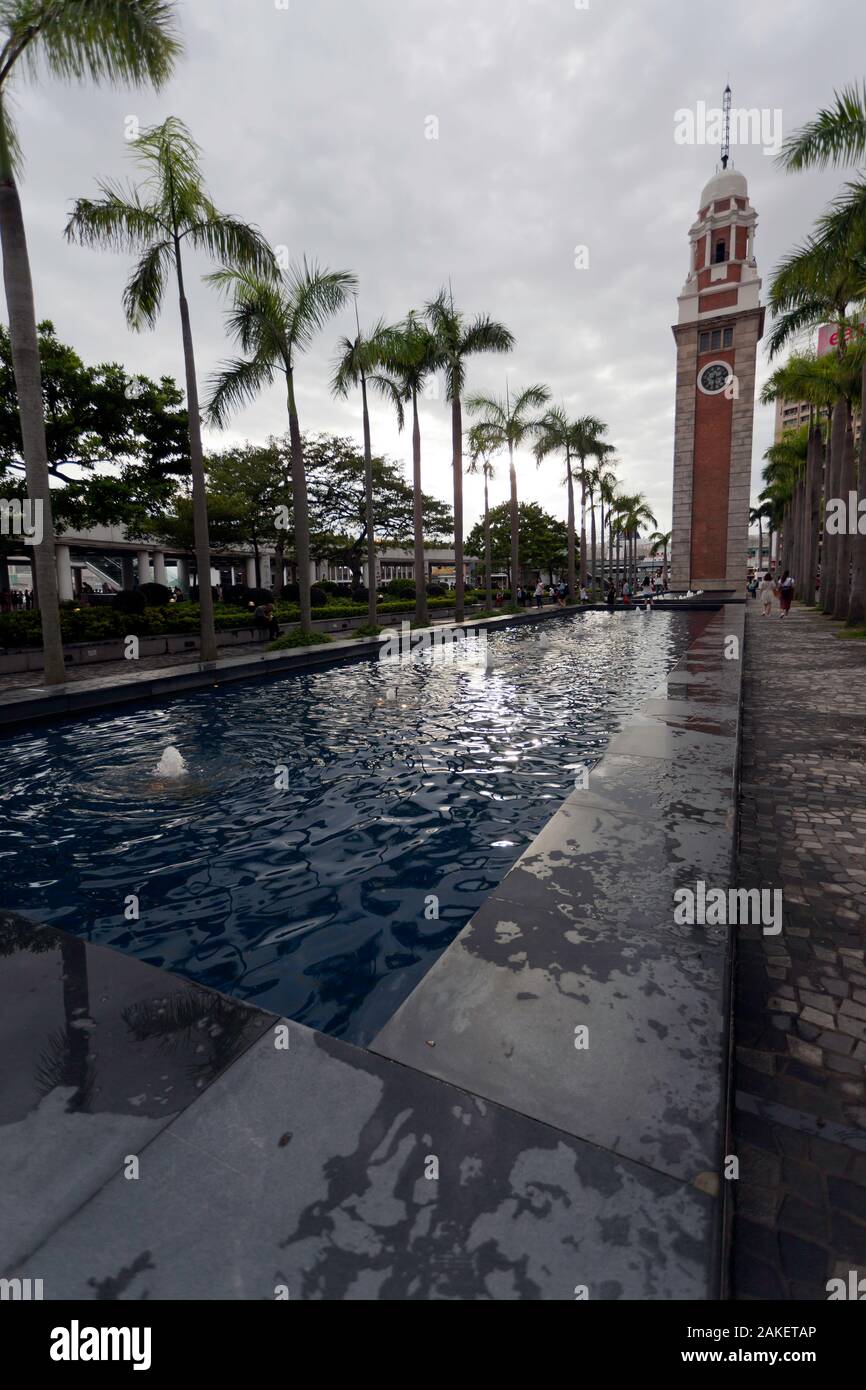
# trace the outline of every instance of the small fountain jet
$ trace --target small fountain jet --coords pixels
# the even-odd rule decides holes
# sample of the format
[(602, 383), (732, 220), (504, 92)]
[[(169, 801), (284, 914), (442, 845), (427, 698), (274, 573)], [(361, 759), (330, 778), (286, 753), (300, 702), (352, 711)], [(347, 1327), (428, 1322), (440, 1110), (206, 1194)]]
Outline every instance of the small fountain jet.
[(188, 769), (185, 761), (179, 750), (174, 746), (169, 746), (164, 749), (159, 762), (154, 770), (156, 775), (160, 777), (176, 779), (188, 775)]

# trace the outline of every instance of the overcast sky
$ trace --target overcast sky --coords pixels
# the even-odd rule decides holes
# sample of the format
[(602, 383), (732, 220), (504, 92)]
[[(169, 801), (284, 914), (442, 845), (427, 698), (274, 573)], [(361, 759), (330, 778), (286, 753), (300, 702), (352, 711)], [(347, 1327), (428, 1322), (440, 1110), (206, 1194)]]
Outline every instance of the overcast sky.
[[(16, 94), (26, 167), (22, 188), (39, 314), (89, 361), (120, 360), (132, 371), (183, 377), (177, 307), (170, 301), (156, 331), (131, 335), (120, 311), (126, 258), (65, 245), (61, 235), (71, 199), (93, 193), (95, 178), (134, 172), (124, 133), (129, 115), (148, 126), (173, 113), (187, 123), (203, 149), (206, 177), (217, 205), (258, 224), (273, 243), (359, 275), (362, 320), (397, 319), (451, 281), (456, 304), (470, 315), (483, 311), (504, 322), (517, 338), (513, 355), (478, 359), (470, 367), (470, 390), (497, 391), (543, 381), (572, 414), (595, 413), (608, 423), (625, 488), (644, 491), (664, 530), (670, 525), (675, 352), (671, 329), (688, 263), (688, 230), (719, 155), (715, 147), (675, 143), (675, 112), (701, 101), (716, 107), (729, 79), (735, 106), (780, 109), (785, 134), (830, 100), (834, 87), (866, 76), (866, 7), (861, 0), (730, 0), (713, 5), (687, 0), (589, 0), (584, 8), (570, 0), (181, 0), (177, 7), (186, 53), (162, 94), (22, 83)], [(803, 237), (844, 176), (834, 172), (786, 177), (757, 146), (732, 151), (759, 217), (755, 251), (764, 282), (782, 254)], [(301, 428), (360, 435), (356, 402), (332, 402), (328, 387), (335, 342), (352, 325), (348, 314), (331, 326), (297, 371)], [(190, 273), (190, 297), (201, 386), (228, 352), (219, 300)], [(443, 400), (424, 402), (422, 424), (424, 486), (445, 499), (450, 496), (450, 418)], [(277, 385), (207, 442), (258, 440), (287, 428), (283, 395)], [(519, 459), (520, 495), (565, 516), (560, 466), (552, 460), (539, 471), (528, 453)], [(385, 406), (376, 404), (373, 419), (373, 448), (405, 461), (410, 446)], [(772, 408), (757, 407), (753, 483), (772, 432)], [(480, 485), (467, 480), (467, 530), (480, 511)], [(507, 495), (507, 468), (492, 485), (494, 503)], [(588, 247), (589, 268), (575, 269), (575, 247)]]

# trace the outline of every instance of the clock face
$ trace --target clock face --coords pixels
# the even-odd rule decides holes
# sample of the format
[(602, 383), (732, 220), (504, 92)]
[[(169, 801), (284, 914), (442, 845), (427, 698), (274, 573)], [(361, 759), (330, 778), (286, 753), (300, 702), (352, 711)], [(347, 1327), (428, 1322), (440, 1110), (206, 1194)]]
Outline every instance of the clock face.
[(716, 394), (722, 391), (728, 384), (732, 373), (729, 365), (723, 362), (715, 362), (704, 367), (700, 374), (698, 383), (702, 391), (708, 394)]

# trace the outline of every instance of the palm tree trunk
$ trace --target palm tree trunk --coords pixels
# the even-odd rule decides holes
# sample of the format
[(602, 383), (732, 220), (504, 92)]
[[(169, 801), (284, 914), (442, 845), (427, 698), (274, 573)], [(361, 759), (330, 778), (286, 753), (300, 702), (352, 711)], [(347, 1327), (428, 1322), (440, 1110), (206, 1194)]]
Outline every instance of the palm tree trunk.
[(591, 567), (592, 571), (591, 582), (591, 591), (594, 598), (595, 596), (596, 566), (596, 522), (594, 496), (591, 488), (589, 493), (590, 511), (591, 547)]
[(510, 517), (511, 527), (511, 597), (512, 605), (516, 600), (516, 589), (519, 582), (519, 514), (516, 473), (514, 461), (513, 444), (509, 440)]
[[(857, 534), (851, 538), (852, 570), (851, 591), (847, 623), (851, 626), (863, 626), (866, 622), (866, 535), (861, 534), (859, 529), (860, 517), (859, 505), (866, 499), (866, 429), (861, 419), (857, 483), (858, 505)], [(866, 403), (866, 363), (863, 364), (861, 401)]]
[(584, 460), (581, 456), (580, 462), (581, 496), (580, 542), (580, 560), (582, 583), (586, 585), (587, 579), (586, 567), (587, 549), (586, 524), (586, 478), (584, 468)]
[(816, 600), (816, 581), (819, 559), (822, 466), (823, 446), (821, 431), (817, 423), (810, 428), (807, 458), (805, 507), (806, 511), (807, 533), (803, 563), (806, 576), (805, 603), (814, 607)]
[(760, 517), (758, 517), (758, 545), (756, 561), (756, 572), (760, 573), (762, 566), (763, 551), (762, 528), (762, 522)]
[[(487, 611), (491, 611), (493, 607), (492, 584), (492, 549), (489, 516), (488, 477), (485, 469), (484, 474), (484, 546), (485, 568), (485, 598)], [(513, 592), (511, 601), (515, 601), (515, 596)]]
[(575, 602), (577, 598), (576, 571), (575, 503), (574, 498), (574, 487), (570, 456), (570, 451), (567, 447), (566, 452), (567, 486), (567, 507), (568, 511), (567, 524), (567, 561), (569, 594), (571, 602)]
[(413, 502), (415, 601), (415, 621), (420, 626), (426, 626), (429, 622), (429, 613), (427, 601), (427, 580), (424, 549), (423, 520), (423, 507), (421, 477), (421, 450), (420, 429), (417, 400), (417, 392), (413, 386), (412, 394), (413, 418), (412, 446), (413, 450)]
[(45, 684), (65, 683), (65, 665), (61, 634), (47, 448), (43, 408), (41, 369), (30, 266), (20, 198), (11, 167), (0, 170), (0, 236), (12, 358), (22, 438), (28, 498), (36, 510), (41, 503), (41, 538), (34, 536), (31, 551), (41, 618)]
[(295, 400), (292, 369), (286, 369), (292, 469), (292, 482), (294, 525), (294, 547), (299, 591), (300, 631), (305, 634), (311, 633), (310, 562), (309, 513), (302, 442)]
[[(843, 466), (843, 459), (847, 426), (847, 404), (841, 396), (834, 404), (832, 416), (829, 451), (829, 464), (826, 492), (827, 498), (837, 498), (841, 495), (839, 489)], [(825, 526), (823, 542), (822, 579), (821, 590), (823, 611), (830, 614), (834, 613), (836, 601), (837, 543), (839, 538), (828, 533)]]
[[(850, 521), (848, 505), (850, 493), (856, 490), (856, 477), (853, 434), (849, 402), (847, 412), (847, 424), (842, 464), (842, 469), (837, 496), (843, 499), (845, 504), (843, 515), (846, 520), (845, 530), (837, 537), (836, 562), (836, 583), (833, 616), (839, 619), (847, 619), (849, 605), (851, 549)], [(854, 524), (858, 524), (855, 517)]]
[(187, 396), (195, 550), (198, 573), (200, 621), (200, 658), (202, 662), (214, 662), (217, 658), (212, 591), (206, 486), (201, 435), (201, 424), (193, 344), (188, 304), (185, 294), (179, 239), (175, 236), (175, 260), (178, 285)]
[(600, 568), (601, 590), (604, 594), (605, 549), (605, 522), (603, 498), (600, 497), (600, 501), (599, 505), (600, 511)]
[(367, 566), (368, 605), (368, 623), (373, 627), (377, 626), (376, 569), (372, 460), (369, 418), (365, 375), (362, 370), (361, 378), (364, 456), (365, 468), (365, 513), (368, 561)]
[(455, 562), (455, 623), (464, 621), (464, 550), (463, 527), (463, 474), (462, 451), (462, 410), (460, 397), (455, 390), (452, 400), (452, 458), (453, 474)]

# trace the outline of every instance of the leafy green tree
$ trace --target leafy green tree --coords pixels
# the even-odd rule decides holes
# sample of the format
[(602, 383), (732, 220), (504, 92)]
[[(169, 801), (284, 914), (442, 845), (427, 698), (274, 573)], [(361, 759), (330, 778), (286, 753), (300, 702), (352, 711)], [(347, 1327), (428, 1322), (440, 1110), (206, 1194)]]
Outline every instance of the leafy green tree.
[(11, 90), (22, 70), (32, 75), (45, 73), (65, 81), (119, 82), (160, 88), (171, 75), (180, 47), (174, 28), (174, 6), (159, 0), (4, 0), (0, 8), (0, 240), (11, 345), (29, 499), (42, 503), (43, 539), (32, 549), (42, 621), (45, 682), (51, 684), (66, 681), (60, 624), (52, 510), (36, 317), (30, 264), (17, 178), (21, 168), (21, 150), (11, 112)]
[(276, 551), (276, 571), (272, 588), (276, 595), (281, 593), (283, 582), (282, 571), (287, 528), (282, 525), (283, 509), (289, 510), (291, 499), (291, 475), (290, 452), (281, 446), (279, 441), (272, 439), (263, 446), (247, 444), (207, 455), (205, 459), (209, 510), (216, 509), (223, 518), (233, 517), (232, 535), (221, 544), (249, 545), (253, 553), (257, 587), (262, 587), (261, 548), (273, 546)]
[[(313, 547), (318, 557), (350, 567), (354, 588), (360, 584), (364, 559), (370, 550), (367, 514), (366, 459), (353, 440), (328, 435), (304, 436), (303, 445), (308, 484), (309, 518)], [(414, 530), (414, 489), (406, 481), (399, 466), (390, 460), (373, 455), (372, 464), (375, 532), (386, 544), (409, 548)], [(450, 538), (453, 522), (450, 507), (433, 497), (421, 496), (427, 523), (429, 544), (444, 543)], [(416, 574), (416, 589), (425, 585), (424, 565)]]
[(512, 533), (510, 564), (511, 584), (514, 590), (520, 578), (517, 476), (513, 453), (528, 437), (539, 434), (542, 428), (542, 421), (538, 416), (530, 417), (530, 412), (541, 409), (550, 399), (550, 390), (540, 383), (520, 390), (512, 401), (507, 385), (504, 400), (480, 393), (467, 398), (466, 405), (469, 413), (478, 417), (477, 424), (491, 450), (507, 449), (509, 461), (510, 497)]
[[(177, 384), (168, 376), (156, 383), (143, 375), (131, 376), (116, 362), (87, 367), (72, 347), (59, 341), (53, 326), (48, 320), (38, 327), (47, 459), (49, 477), (64, 486), (52, 488), (52, 511), (60, 506), (67, 521), (79, 527), (126, 524), (132, 534), (146, 534), (148, 518), (165, 506), (176, 486), (177, 477), (189, 474), (187, 416)], [(9, 333), (0, 325), (0, 467), (24, 475), (23, 449)]]
[(200, 655), (203, 661), (215, 661), (217, 652), (210, 578), (210, 556), (206, 491), (197, 377), (188, 301), (186, 295), (182, 254), (183, 246), (262, 274), (273, 270), (273, 253), (257, 230), (234, 217), (219, 212), (205, 189), (200, 163), (200, 152), (185, 124), (170, 116), (162, 124), (143, 131), (131, 144), (132, 152), (145, 174), (142, 186), (128, 188), (116, 181), (101, 181), (99, 199), (78, 199), (66, 227), (66, 238), (93, 246), (106, 246), (140, 256), (124, 292), (124, 307), (130, 328), (154, 327), (162, 309), (169, 276), (174, 276), (178, 293), (187, 393), (190, 459), (201, 626)]
[[(547, 574), (552, 583), (553, 569), (560, 569), (567, 561), (567, 528), (565, 524), (547, 512), (538, 503), (519, 503), (519, 527), (524, 564), (541, 574)], [(489, 511), (489, 530), (492, 558), (495, 562), (505, 565), (509, 563), (511, 548), (511, 507), (509, 501)], [(483, 521), (472, 528), (466, 540), (469, 553), (483, 553), (484, 539)]]
[(309, 348), (318, 332), (344, 305), (358, 285), (352, 272), (324, 270), (304, 259), (272, 279), (230, 264), (207, 278), (229, 296), (228, 329), (244, 355), (227, 363), (213, 379), (207, 413), (212, 422), (223, 427), (233, 411), (250, 402), (279, 375), (285, 382), (291, 446), (295, 552), (299, 586), (300, 629), (305, 635), (311, 633), (310, 574), (310, 534), (303, 444), (295, 394), (295, 372), (298, 358)]
[(463, 522), (462, 397), (465, 389), (467, 364), (470, 357), (482, 352), (508, 352), (514, 347), (514, 337), (508, 329), (486, 316), (479, 316), (469, 324), (455, 308), (451, 294), (443, 289), (435, 300), (427, 304), (425, 311), (435, 340), (435, 354), (438, 366), (444, 371), (447, 399), (451, 402), (455, 561), (455, 622), (463, 621), (465, 588)]

